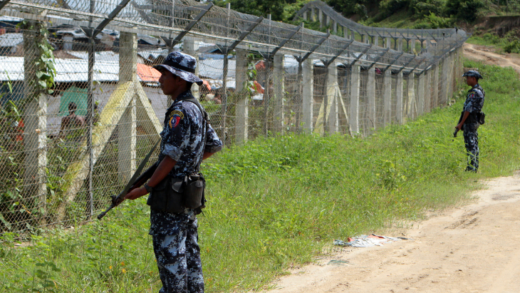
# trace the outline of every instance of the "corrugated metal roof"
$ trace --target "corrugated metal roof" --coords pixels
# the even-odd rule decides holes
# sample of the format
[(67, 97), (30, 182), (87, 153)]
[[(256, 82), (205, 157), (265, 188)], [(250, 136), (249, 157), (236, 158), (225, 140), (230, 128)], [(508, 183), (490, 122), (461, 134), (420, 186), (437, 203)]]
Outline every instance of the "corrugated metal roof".
[(10, 33), (6, 34), (0, 35), (0, 47), (15, 47), (19, 44), (23, 42), (23, 34), (21, 33)]
[[(55, 79), (56, 82), (86, 82), (88, 79), (88, 61), (81, 59), (55, 59), (56, 63), (55, 64), (57, 75)], [(14, 81), (20, 81), (24, 79), (24, 57), (4, 57), (0, 56), (0, 80), (5, 81), (9, 80)], [(108, 61), (96, 61), (94, 68), (94, 81), (105, 82), (118, 82), (119, 78), (119, 61)], [(142, 79), (138, 73), (139, 80), (141, 81), (150, 82), (150, 78)], [(140, 68), (144, 70), (144, 67), (148, 67), (147, 65), (141, 64)], [(145, 76), (150, 75), (145, 72), (141, 75)]]

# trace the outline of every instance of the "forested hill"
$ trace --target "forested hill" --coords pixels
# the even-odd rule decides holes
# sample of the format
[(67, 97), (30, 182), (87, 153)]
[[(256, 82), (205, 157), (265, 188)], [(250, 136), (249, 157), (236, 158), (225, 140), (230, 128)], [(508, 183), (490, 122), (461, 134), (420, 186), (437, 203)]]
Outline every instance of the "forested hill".
[[(377, 26), (411, 28), (432, 28), (453, 27), (461, 23), (471, 24), (480, 16), (508, 14), (520, 12), (520, 0), (321, 0), (342, 14), (366, 25)], [(212, 0), (215, 4), (223, 7), (230, 2), (232, 9), (245, 13), (261, 16), (272, 15), (272, 19), (289, 23), (293, 21), (294, 16), (304, 5), (313, 0)]]

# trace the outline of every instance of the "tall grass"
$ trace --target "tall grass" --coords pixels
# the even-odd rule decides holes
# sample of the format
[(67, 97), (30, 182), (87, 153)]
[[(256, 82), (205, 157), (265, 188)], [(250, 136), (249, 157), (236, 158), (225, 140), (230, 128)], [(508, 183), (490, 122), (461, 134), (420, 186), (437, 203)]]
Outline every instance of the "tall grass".
[[(365, 139), (334, 135), (326, 137), (295, 135), (263, 139), (228, 149), (203, 165), (209, 188), (209, 202), (204, 214), (199, 217), (199, 233), (207, 292), (233, 292), (261, 288), (292, 266), (308, 263), (334, 240), (382, 228), (396, 221), (420, 218), (426, 209), (440, 209), (458, 202), (477, 187), (476, 179), (510, 174), (520, 167), (520, 83), (514, 70), (467, 62), (466, 67), (478, 67), (485, 77), (481, 83), (486, 91), (485, 111), (487, 123), (479, 129), (481, 164), (480, 174), (464, 173), (466, 159), (462, 136), (454, 139), (452, 133), (464, 101), (459, 100), (451, 107), (436, 110), (404, 125), (388, 127)], [(30, 243), (16, 246), (15, 235), (5, 234), (0, 249), (0, 291), (83, 292), (157, 292), (160, 286), (150, 238), (147, 234), (149, 211), (143, 199), (125, 203), (101, 222), (96, 221), (82, 226), (78, 223), (74, 229), (54, 230), (40, 236), (35, 235)]]

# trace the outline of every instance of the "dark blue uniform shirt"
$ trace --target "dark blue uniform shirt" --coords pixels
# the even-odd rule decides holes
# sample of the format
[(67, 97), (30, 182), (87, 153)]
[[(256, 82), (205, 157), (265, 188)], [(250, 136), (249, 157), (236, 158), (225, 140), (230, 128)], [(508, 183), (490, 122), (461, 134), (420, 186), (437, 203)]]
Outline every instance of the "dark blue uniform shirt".
[[(214, 153), (220, 151), (222, 147), (222, 143), (213, 128), (208, 124), (207, 130), (204, 124), (203, 116), (198, 107), (193, 102), (183, 101), (188, 98), (193, 98), (191, 91), (187, 91), (179, 96), (168, 109), (165, 116), (164, 124), (164, 128), (160, 135), (162, 140), (158, 162), (160, 162), (167, 156), (176, 161), (176, 165), (170, 172), (168, 176), (175, 178), (183, 178), (188, 175), (198, 172), (203, 156), (204, 152)], [(151, 211), (151, 223), (150, 234), (171, 234), (183, 223), (194, 217), (194, 213), (191, 209), (186, 209), (184, 214), (170, 214)], [(206, 144), (203, 143), (204, 131), (205, 131)]]
[(480, 113), (484, 105), (485, 93), (481, 86), (477, 84), (474, 86), (468, 91), (467, 98), (464, 104), (463, 111), (466, 111), (470, 113)]

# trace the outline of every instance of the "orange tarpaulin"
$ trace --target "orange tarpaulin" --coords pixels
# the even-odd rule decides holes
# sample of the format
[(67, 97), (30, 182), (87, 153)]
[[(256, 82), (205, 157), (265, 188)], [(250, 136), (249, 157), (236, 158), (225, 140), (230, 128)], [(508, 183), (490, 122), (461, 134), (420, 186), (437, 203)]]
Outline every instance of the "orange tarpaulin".
[(264, 92), (264, 88), (256, 81), (254, 81), (254, 84), (252, 88), (257, 92), (261, 94), (265, 93)]
[(207, 90), (210, 91), (211, 91), (211, 86), (207, 80), (203, 80), (203, 86), (206, 86)]

